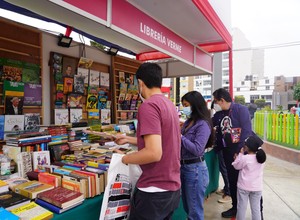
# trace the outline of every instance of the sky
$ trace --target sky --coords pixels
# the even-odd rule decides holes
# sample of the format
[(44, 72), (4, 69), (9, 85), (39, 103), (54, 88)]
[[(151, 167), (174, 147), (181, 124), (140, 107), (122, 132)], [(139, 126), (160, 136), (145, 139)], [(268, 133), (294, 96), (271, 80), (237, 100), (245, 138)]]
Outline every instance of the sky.
[[(246, 38), (250, 41), (252, 47), (263, 47), (271, 45), (278, 45), (274, 48), (270, 49), (265, 49), (265, 76), (269, 76), (269, 77), (281, 75), (288, 76), (300, 76), (300, 0), (231, 0), (231, 20), (232, 26), (240, 29), (244, 33)], [(277, 47), (284, 44), (289, 46)], [(293, 42), (295, 46), (290, 46)]]

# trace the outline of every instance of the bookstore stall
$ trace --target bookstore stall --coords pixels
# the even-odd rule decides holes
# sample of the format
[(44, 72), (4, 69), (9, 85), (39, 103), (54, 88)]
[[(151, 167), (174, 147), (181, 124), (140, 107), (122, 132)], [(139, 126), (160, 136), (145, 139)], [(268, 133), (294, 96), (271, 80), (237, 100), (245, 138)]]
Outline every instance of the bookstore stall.
[[(107, 172), (115, 148), (127, 153), (136, 149), (131, 145), (116, 145), (113, 141), (114, 136), (119, 133), (130, 135), (135, 135), (137, 124), (136, 115), (141, 101), (138, 95), (137, 81), (135, 73), (141, 63), (150, 59), (167, 58), (169, 62), (159, 61), (166, 77), (176, 77), (185, 72), (188, 75), (212, 73), (212, 57), (197, 46), (192, 46), (179, 37), (174, 35), (163, 26), (131, 5), (139, 4), (134, 1), (120, 1), (118, 6), (112, 1), (112, 10), (116, 10), (114, 15), (121, 13), (123, 20), (138, 26), (138, 31), (126, 29), (121, 21), (111, 18), (112, 25), (107, 29), (106, 17), (89, 10), (75, 1), (62, 1), (60, 6), (56, 1), (41, 1), (42, 8), (49, 9), (48, 12), (38, 10), (35, 4), (25, 7), (54, 19), (57, 15), (57, 21), (67, 24), (96, 36), (100, 36), (107, 40), (111, 39), (123, 46), (139, 53), (136, 60), (104, 53), (97, 49), (74, 42), (67, 42), (69, 47), (59, 47), (56, 36), (4, 19), (0, 19), (1, 26), (3, 30), (0, 34), (0, 88), (2, 92), (0, 110), (0, 121), (1, 155), (0, 196), (7, 199), (0, 201), (0, 216), (9, 216), (14, 219), (35, 214), (41, 219), (99, 219), (103, 193), (107, 184)], [(215, 181), (211, 181), (207, 194), (218, 188), (218, 167), (214, 155), (207, 153), (206, 157), (211, 177), (215, 177)], [(181, 204), (174, 214), (174, 219), (185, 219), (185, 214)], [(123, 7), (146, 20), (140, 21), (135, 17), (129, 17), (119, 9)], [(128, 210), (128, 205), (118, 206), (121, 213)], [(107, 6), (109, 1), (102, 1), (99, 6)], [(28, 4), (21, 1), (13, 1), (22, 6)], [(119, 191), (124, 189), (121, 184), (116, 182)], [(164, 53), (157, 52), (149, 53), (153, 48)], [(64, 17), (56, 13), (69, 15)], [(148, 26), (146, 21), (155, 26)], [(177, 60), (169, 59), (174, 56)], [(129, 37), (123, 35), (130, 33)]]

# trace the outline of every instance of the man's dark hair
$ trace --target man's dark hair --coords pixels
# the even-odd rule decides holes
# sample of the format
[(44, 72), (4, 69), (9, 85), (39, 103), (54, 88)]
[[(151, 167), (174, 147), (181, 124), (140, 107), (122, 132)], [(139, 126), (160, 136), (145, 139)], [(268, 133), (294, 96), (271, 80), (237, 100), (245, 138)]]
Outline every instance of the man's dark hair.
[(215, 99), (219, 101), (223, 98), (226, 102), (232, 102), (232, 99), (229, 92), (223, 88), (218, 88), (220, 89), (215, 90), (213, 93), (214, 100)]
[(162, 82), (162, 71), (161, 67), (157, 64), (153, 63), (143, 63), (138, 69), (136, 73), (136, 78), (142, 80), (149, 89), (154, 88), (161, 88)]

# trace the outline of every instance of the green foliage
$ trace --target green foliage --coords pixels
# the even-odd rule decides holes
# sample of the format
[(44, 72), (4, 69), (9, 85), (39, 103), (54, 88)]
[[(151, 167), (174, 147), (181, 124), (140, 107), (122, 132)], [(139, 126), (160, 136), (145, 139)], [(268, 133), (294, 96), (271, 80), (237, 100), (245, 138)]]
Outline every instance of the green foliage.
[(239, 96), (235, 96), (234, 98), (234, 102), (237, 103), (244, 105), (245, 105), (245, 97), (241, 95)]
[(265, 101), (266, 103), (265, 99), (257, 99), (253, 102), (258, 106), (256, 107), (261, 108), (265, 107)]
[(300, 101), (300, 83), (298, 83), (298, 84), (294, 86), (294, 100), (299, 101)]
[(278, 111), (282, 112), (283, 110), (283, 106), (281, 105), (277, 105), (277, 111)]
[(105, 46), (101, 44), (94, 41), (90, 41), (90, 45), (97, 48), (101, 50), (104, 50), (105, 48)]
[(260, 110), (264, 112), (266, 111), (269, 112), (273, 110), (271, 109), (270, 105), (266, 105), (268, 106), (265, 106)]

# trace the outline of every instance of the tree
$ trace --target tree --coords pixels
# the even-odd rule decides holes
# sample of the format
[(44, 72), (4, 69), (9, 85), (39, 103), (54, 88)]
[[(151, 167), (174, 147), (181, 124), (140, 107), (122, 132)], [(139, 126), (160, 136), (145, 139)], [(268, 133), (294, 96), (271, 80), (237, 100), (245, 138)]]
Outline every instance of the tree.
[(265, 99), (256, 99), (254, 103), (256, 104), (258, 108), (263, 108), (265, 105), (265, 101), (266, 103)]
[(241, 95), (237, 96), (234, 97), (234, 102), (237, 103), (244, 105), (245, 105), (245, 97)]
[(297, 102), (297, 106), (299, 107), (300, 95), (300, 83), (298, 83), (294, 88), (294, 98)]

